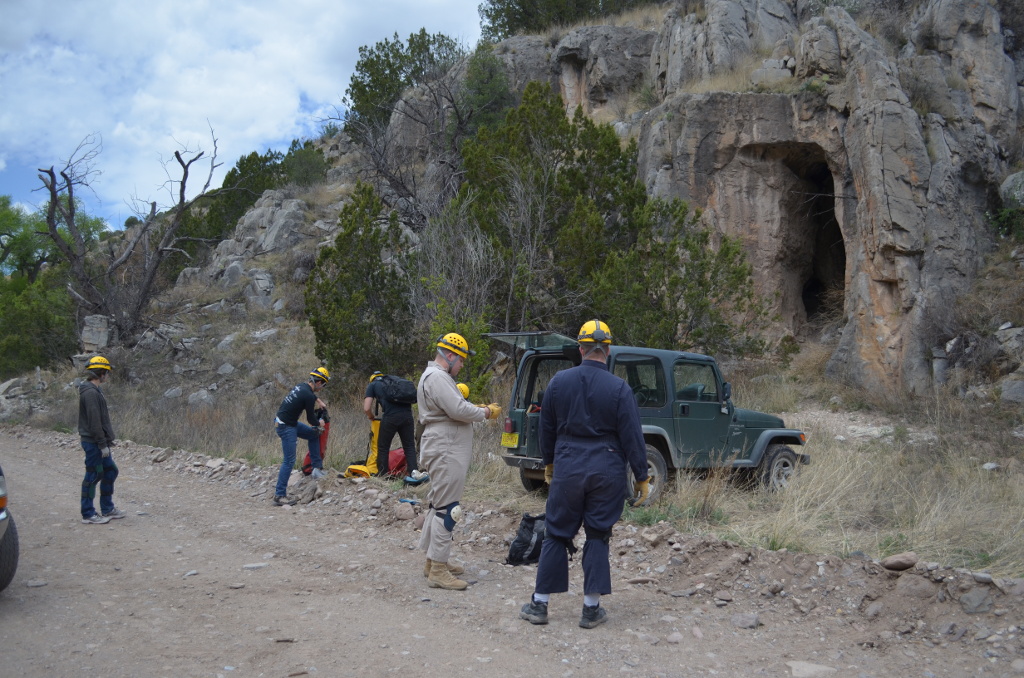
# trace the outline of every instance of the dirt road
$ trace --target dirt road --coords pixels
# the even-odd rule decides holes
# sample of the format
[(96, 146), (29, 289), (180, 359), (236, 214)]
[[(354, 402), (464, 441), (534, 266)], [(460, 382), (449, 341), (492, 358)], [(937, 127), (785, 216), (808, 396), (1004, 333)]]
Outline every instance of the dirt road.
[[(465, 593), (427, 588), (412, 521), (395, 520), (396, 497), (370, 483), (321, 480), (325, 493), (311, 504), (285, 509), (271, 506), (266, 489), (275, 469), (222, 468), (181, 452), (154, 464), (154, 448), (128, 444), (113, 450), (120, 472), (114, 499), (129, 517), (100, 526), (80, 524), (77, 507), (83, 457), (76, 436), (9, 427), (0, 429), (0, 462), (7, 476), (22, 549), (18, 574), (0, 598), (0, 675), (5, 676), (416, 676), (738, 676), (946, 676), (1023, 674), (1021, 582), (976, 583), (969, 574), (920, 566), (900, 577), (865, 559), (848, 560), (746, 549), (709, 539), (621, 525), (613, 538), (615, 594), (603, 600), (612, 621), (591, 631), (578, 628), (582, 579), (577, 561), (572, 568), (572, 593), (553, 597), (550, 626), (536, 627), (518, 619), (517, 611), (532, 589), (534, 569), (501, 564), (519, 517), (471, 505), (455, 548), (473, 584)], [(968, 615), (959, 599), (971, 591), (990, 598), (989, 611)]]

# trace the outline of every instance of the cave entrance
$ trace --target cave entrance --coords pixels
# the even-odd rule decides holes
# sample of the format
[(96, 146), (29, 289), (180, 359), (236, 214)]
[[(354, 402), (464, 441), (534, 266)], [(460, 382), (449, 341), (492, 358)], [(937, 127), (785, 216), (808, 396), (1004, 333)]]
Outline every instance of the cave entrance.
[(816, 143), (785, 142), (766, 144), (751, 144), (743, 147), (727, 181), (743, 190), (746, 199), (726, 205), (736, 210), (726, 214), (736, 224), (752, 224), (756, 244), (751, 247), (768, 294), (778, 293), (776, 309), (785, 328), (796, 336), (821, 335), (841, 325), (845, 293), (846, 254), (841, 224), (845, 208), (837, 203), (835, 182), (825, 151)]
[(793, 216), (793, 222), (796, 227), (804, 229), (804, 234), (796, 240), (804, 242), (807, 261), (802, 268), (800, 296), (806, 327), (796, 329), (818, 330), (839, 320), (842, 316), (844, 295), (846, 255), (843, 237), (836, 214), (836, 199), (834, 181), (820, 147), (813, 146), (821, 156), (802, 154), (797, 158), (790, 158), (786, 165), (800, 181), (795, 188), (797, 211)]
[(748, 204), (753, 223), (777, 224), (774, 230), (779, 240), (773, 244), (761, 241), (761, 253), (769, 255), (774, 262), (767, 273), (779, 293), (778, 309), (782, 321), (794, 335), (819, 334), (841, 323), (845, 291), (846, 252), (840, 222), (837, 214), (835, 182), (824, 151), (818, 144), (788, 142), (769, 144), (753, 144), (743, 148), (745, 171), (756, 178), (747, 184), (757, 187), (753, 204)]

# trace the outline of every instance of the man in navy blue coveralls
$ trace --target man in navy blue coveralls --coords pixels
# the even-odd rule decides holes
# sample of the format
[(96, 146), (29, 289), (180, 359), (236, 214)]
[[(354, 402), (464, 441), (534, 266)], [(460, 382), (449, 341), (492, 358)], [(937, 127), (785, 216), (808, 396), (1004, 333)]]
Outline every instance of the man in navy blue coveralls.
[(520, 617), (535, 624), (547, 624), (547, 604), (551, 594), (568, 591), (568, 556), (576, 550), (572, 542), (582, 524), (587, 537), (583, 550), (584, 604), (579, 626), (591, 629), (607, 620), (607, 613), (599, 606), (600, 596), (611, 593), (609, 542), (613, 525), (620, 519), (627, 496), (626, 467), (627, 461), (637, 479), (634, 490), (644, 502), (649, 492), (645, 443), (635, 397), (626, 382), (608, 371), (607, 361), (611, 343), (611, 333), (606, 324), (594, 319), (583, 325), (578, 336), (582, 361), (579, 366), (560, 372), (553, 377), (543, 398), (540, 419), (539, 442), (550, 486), (545, 518), (546, 534), (538, 566), (535, 591), (530, 602), (522, 607)]

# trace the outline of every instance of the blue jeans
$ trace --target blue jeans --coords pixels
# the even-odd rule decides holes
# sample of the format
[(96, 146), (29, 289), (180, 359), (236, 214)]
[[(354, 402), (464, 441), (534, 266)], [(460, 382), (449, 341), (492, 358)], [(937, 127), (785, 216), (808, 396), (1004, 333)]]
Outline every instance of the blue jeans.
[(111, 456), (104, 458), (100, 449), (95, 443), (82, 440), (81, 444), (85, 453), (85, 464), (86, 472), (82, 483), (81, 504), (81, 513), (83, 518), (88, 518), (96, 513), (94, 503), (96, 484), (100, 485), (100, 513), (111, 513), (115, 508), (112, 498), (114, 486), (114, 482), (118, 475), (118, 469)]
[(320, 453), (320, 434), (309, 425), (298, 422), (296, 426), (278, 424), (276, 428), (277, 434), (281, 439), (283, 455), (283, 461), (280, 468), (275, 492), (276, 496), (286, 496), (289, 476), (295, 465), (297, 438), (302, 438), (308, 442), (308, 448), (312, 464), (314, 469), (322, 469), (322, 459)]

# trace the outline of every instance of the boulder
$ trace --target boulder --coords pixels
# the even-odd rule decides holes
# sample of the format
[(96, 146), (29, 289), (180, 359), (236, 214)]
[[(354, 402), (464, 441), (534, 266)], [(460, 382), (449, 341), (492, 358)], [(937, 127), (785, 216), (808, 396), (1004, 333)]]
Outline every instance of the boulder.
[(176, 286), (185, 286), (202, 281), (204, 277), (203, 270), (197, 267), (186, 267), (180, 272), (175, 283)]
[(1002, 402), (1016, 404), (1024, 403), (1024, 366), (1015, 372), (1003, 378), (999, 383), (999, 397)]
[(927, 600), (935, 597), (938, 589), (937, 585), (922, 576), (908, 572), (900, 576), (895, 587), (896, 592), (908, 597)]
[(245, 274), (244, 267), (240, 261), (233, 261), (224, 268), (223, 273), (220, 278), (220, 286), (225, 289), (230, 289), (238, 286), (242, 281)]
[(200, 389), (188, 396), (187, 401), (189, 406), (195, 408), (205, 408), (214, 406), (216, 401), (208, 389)]
[(919, 558), (915, 552), (909, 551), (886, 557), (881, 562), (882, 566), (887, 569), (899, 571), (910, 569), (918, 562)]
[(842, 64), (838, 39), (834, 30), (826, 24), (822, 18), (816, 17), (808, 23), (808, 29), (801, 35), (797, 48), (795, 75), (799, 78), (808, 78), (821, 75), (838, 76), (842, 75)]
[(959, 602), (964, 612), (968, 614), (981, 614), (989, 611), (994, 607), (994, 602), (990, 593), (987, 587), (980, 586), (971, 589), (962, 595)]
[(626, 104), (632, 90), (644, 82), (656, 33), (630, 27), (590, 26), (571, 31), (560, 40), (554, 51), (555, 70), (559, 75), (560, 93), (568, 111), (573, 111), (579, 106), (587, 113), (592, 115), (609, 105)]
[(90, 315), (85, 317), (81, 335), (82, 349), (83, 353), (97, 353), (108, 346), (110, 334), (108, 317), (104, 315)]
[(1017, 172), (1006, 177), (999, 188), (999, 195), (1005, 208), (1024, 208), (1024, 172)]

